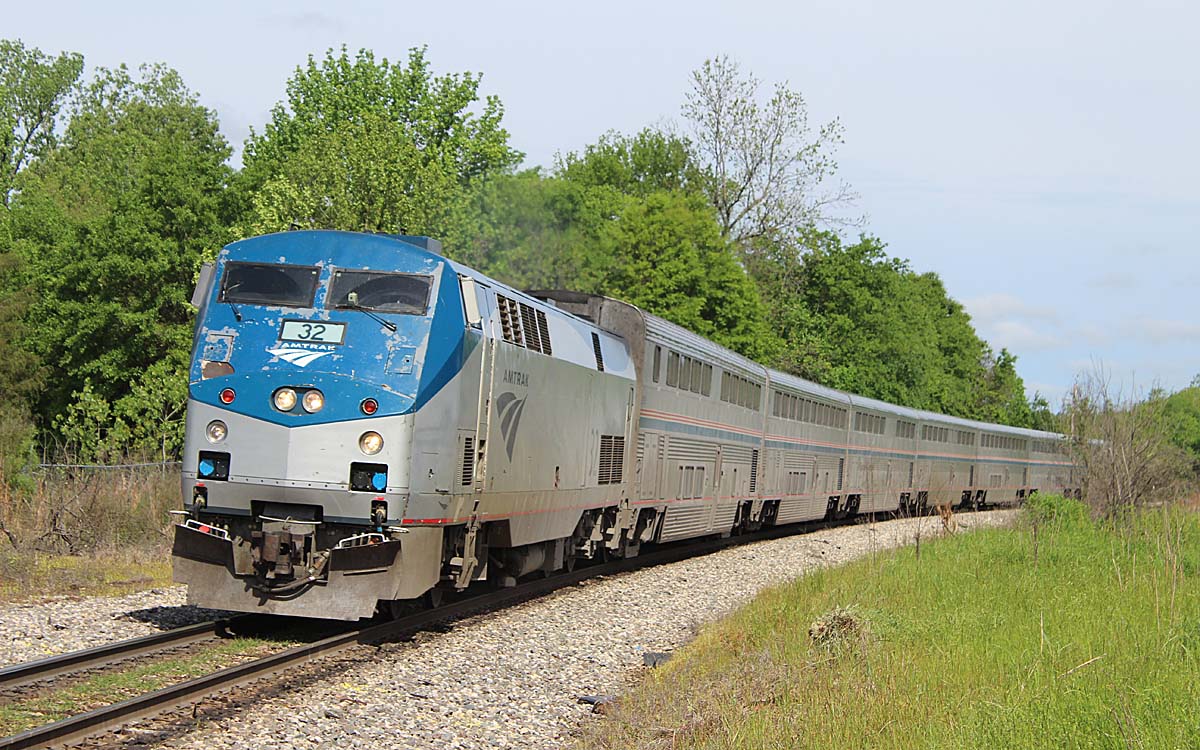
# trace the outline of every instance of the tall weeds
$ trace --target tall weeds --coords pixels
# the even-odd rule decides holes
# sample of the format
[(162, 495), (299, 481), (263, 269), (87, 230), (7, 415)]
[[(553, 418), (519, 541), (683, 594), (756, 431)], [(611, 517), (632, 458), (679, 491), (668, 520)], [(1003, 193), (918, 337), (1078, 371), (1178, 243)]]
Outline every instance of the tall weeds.
[(1195, 483), (1190, 461), (1182, 449), (1171, 441), (1167, 421), (1166, 400), (1157, 390), (1144, 397), (1135, 388), (1127, 391), (1113, 385), (1109, 375), (1098, 367), (1094, 372), (1081, 374), (1065, 401), (1061, 420), (1069, 437), (1070, 455), (1078, 472), (1083, 495), (1095, 515), (1110, 518), (1125, 516), (1141, 506), (1164, 502), (1183, 496), (1189, 482)]
[(10, 553), (25, 554), (37, 552), (79, 555), (135, 547), (149, 550), (164, 549), (170, 542), (170, 519), (168, 510), (178, 504), (179, 482), (177, 465), (167, 464), (160, 466), (116, 468), (88, 468), (70, 467), (37, 469), (21, 483), (6, 482), (0, 477), (0, 547), (10, 546)]

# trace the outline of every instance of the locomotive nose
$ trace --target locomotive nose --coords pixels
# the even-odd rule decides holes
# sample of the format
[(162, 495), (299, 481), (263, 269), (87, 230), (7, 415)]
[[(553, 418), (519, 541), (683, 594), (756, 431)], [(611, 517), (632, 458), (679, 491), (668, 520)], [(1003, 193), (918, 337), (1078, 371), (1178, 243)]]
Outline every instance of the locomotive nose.
[[(250, 482), (254, 487), (290, 487), (302, 489), (366, 492), (398, 492), (408, 490), (412, 413), (386, 413), (380, 405), (371, 417), (362, 412), (360, 395), (339, 399), (325, 389), (323, 408), (310, 414), (301, 403), (293, 407), (293, 413), (283, 414), (269, 407), (279, 418), (268, 420), (191, 400), (184, 471), (198, 478), (230, 483)], [(346, 417), (335, 421), (328, 418), (336, 413)], [(368, 509), (354, 515), (366, 519)]]

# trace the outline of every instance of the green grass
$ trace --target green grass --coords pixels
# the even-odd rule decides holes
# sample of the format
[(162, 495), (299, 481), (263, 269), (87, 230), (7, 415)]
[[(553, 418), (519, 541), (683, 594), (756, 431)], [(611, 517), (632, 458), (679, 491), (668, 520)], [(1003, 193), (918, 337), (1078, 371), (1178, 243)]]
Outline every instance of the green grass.
[(31, 697), (21, 698), (0, 706), (0, 737), (11, 735), (35, 727), (213, 672), (226, 667), (291, 646), (295, 642), (246, 638), (236, 638), (181, 656), (132, 665), (127, 669), (103, 673), (71, 684), (61, 689)]
[(82, 555), (68, 555), (40, 552), (20, 553), (10, 550), (0, 550), (0, 604), (42, 599), (47, 596), (113, 596), (172, 585), (170, 555), (169, 548), (154, 547), (90, 552)]
[[(913, 547), (816, 574), (767, 592), (726, 620), (711, 626), (664, 667), (654, 671), (604, 719), (589, 725), (580, 744), (588, 748), (913, 748), (1200, 748), (1200, 517), (1180, 510), (1148, 511), (1119, 529), (1093, 524), (1077, 503), (1044, 497), (1014, 529), (984, 530), (921, 544), (919, 559)], [(811, 624), (837, 610), (855, 617), (862, 630), (817, 646), (808, 635)]]

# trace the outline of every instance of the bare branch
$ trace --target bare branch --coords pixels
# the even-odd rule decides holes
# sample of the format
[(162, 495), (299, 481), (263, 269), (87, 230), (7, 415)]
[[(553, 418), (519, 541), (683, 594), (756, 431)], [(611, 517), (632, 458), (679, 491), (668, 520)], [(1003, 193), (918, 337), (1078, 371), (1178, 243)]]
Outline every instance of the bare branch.
[(828, 184), (838, 168), (832, 154), (842, 142), (842, 127), (836, 119), (812, 132), (808, 120), (807, 105), (801, 94), (779, 83), (768, 101), (760, 105), (759, 81), (751, 74), (742, 74), (736, 62), (724, 56), (708, 60), (692, 74), (692, 87), (682, 108), (698, 158), (709, 175), (709, 194), (726, 236), (741, 244), (753, 239), (785, 235), (813, 225), (852, 226), (862, 222), (839, 213), (859, 198), (845, 183)]

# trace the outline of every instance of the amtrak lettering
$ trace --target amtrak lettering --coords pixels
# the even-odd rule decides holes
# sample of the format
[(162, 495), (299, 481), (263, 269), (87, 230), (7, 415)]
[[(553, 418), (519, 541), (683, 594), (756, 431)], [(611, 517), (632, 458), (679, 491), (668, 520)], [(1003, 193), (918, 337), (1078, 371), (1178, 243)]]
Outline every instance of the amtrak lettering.
[(500, 417), (500, 429), (505, 442), (506, 453), (510, 461), (512, 460), (513, 450), (520, 421), (526, 399), (517, 399), (513, 392), (503, 392), (496, 399), (497, 412)]
[(503, 381), (505, 383), (524, 387), (528, 387), (528, 374), (520, 371), (512, 370), (506, 370), (504, 374)]

